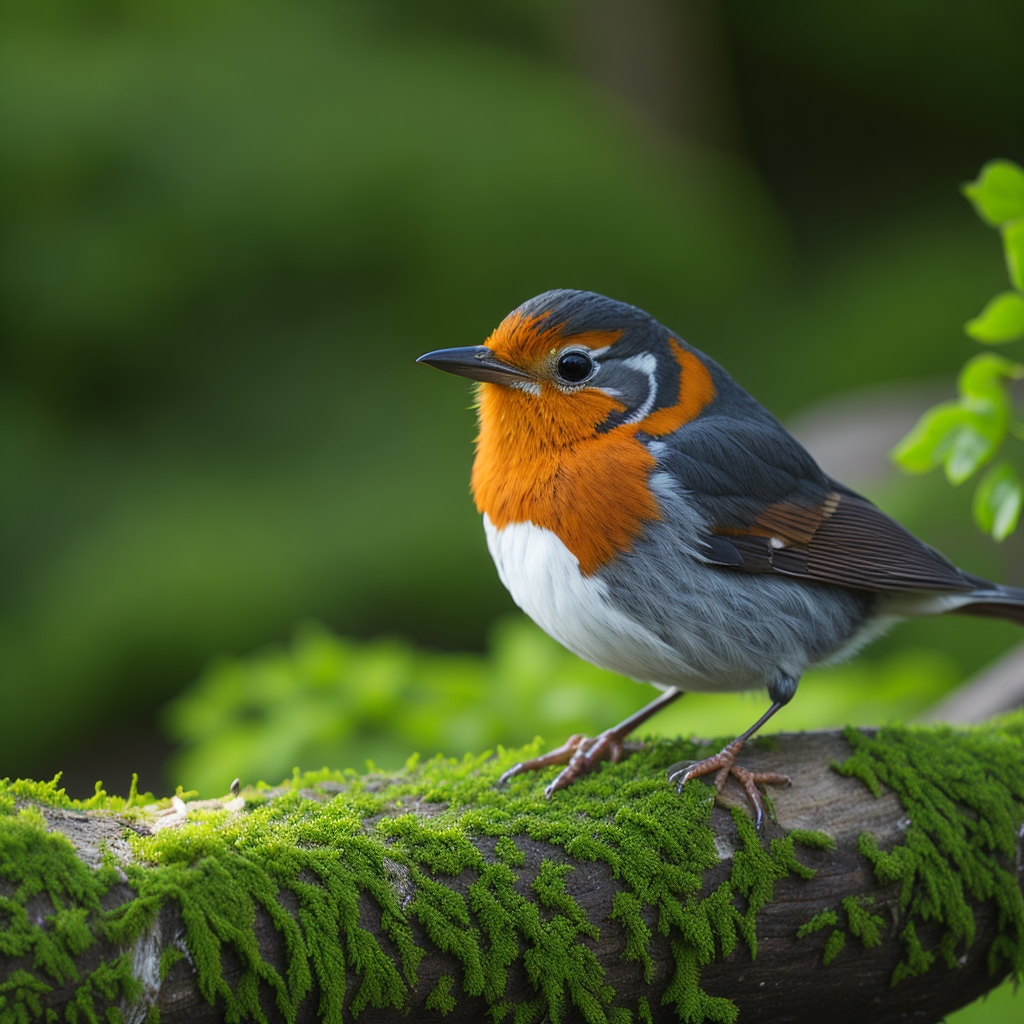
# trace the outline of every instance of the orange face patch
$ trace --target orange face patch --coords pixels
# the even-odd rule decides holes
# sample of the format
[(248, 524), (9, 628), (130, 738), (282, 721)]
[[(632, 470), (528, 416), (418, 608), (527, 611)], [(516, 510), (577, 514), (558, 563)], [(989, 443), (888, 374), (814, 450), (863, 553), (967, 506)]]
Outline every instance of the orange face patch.
[[(597, 428), (615, 411), (624, 411), (623, 405), (600, 390), (587, 387), (569, 394), (542, 380), (540, 396), (498, 384), (482, 383), (479, 394), (479, 433), (471, 483), (478, 511), (486, 513), (496, 528), (527, 521), (554, 532), (578, 559), (582, 573), (589, 576), (620, 553), (629, 550), (646, 523), (660, 518), (659, 506), (647, 483), (656, 461), (636, 435), (641, 432), (657, 437), (672, 432), (696, 416), (714, 397), (714, 387), (708, 370), (696, 356), (670, 341), (681, 370), (679, 399), (676, 405), (653, 412), (640, 423), (621, 425), (600, 434)], [(486, 343), (502, 361), (532, 370), (565, 342), (596, 349), (612, 343), (620, 332), (595, 332), (562, 339), (557, 328), (531, 332), (532, 321), (522, 319), (508, 327), (510, 316)]]
[(485, 342), (498, 359), (510, 365), (542, 376), (546, 365), (557, 351), (568, 343), (585, 348), (598, 349), (611, 345), (621, 336), (622, 331), (595, 331), (576, 334), (567, 339), (560, 334), (562, 324), (558, 323), (542, 326), (545, 316), (526, 317), (515, 311), (505, 318)]

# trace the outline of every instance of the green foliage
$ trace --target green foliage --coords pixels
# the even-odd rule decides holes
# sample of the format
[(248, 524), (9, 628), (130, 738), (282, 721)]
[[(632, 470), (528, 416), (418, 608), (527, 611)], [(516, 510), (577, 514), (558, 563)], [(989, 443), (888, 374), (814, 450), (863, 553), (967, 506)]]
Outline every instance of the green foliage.
[[(126, 952), (110, 960), (102, 962), (86, 976), (75, 990), (65, 1009), (65, 1019), (70, 1024), (124, 1024), (124, 1018), (119, 1003), (130, 1005), (139, 1002), (144, 987), (134, 974), (132, 956)], [(107, 1008), (102, 1019), (97, 1012), (97, 1001)]]
[[(426, 757), (528, 742), (541, 732), (553, 744), (576, 732), (595, 734), (627, 716), (653, 696), (651, 690), (577, 659), (525, 618), (509, 618), (496, 625), (488, 655), (446, 654), (417, 649), (401, 640), (353, 641), (312, 625), (298, 631), (290, 648), (269, 648), (246, 657), (216, 662), (192, 688), (166, 710), (168, 733), (184, 745), (169, 766), (171, 777), (210, 796), (222, 795), (235, 776), (246, 782), (280, 777), (296, 766), (306, 770), (328, 764), (360, 769), (368, 760), (384, 768), (398, 768), (414, 749)], [(886, 660), (810, 672), (801, 683), (801, 697), (777, 719), (782, 729), (874, 722), (913, 716), (957, 682), (955, 666), (934, 652), (902, 651)], [(760, 699), (744, 695), (689, 694), (650, 723), (657, 734), (669, 736), (698, 731), (706, 735), (743, 731), (760, 712)]]
[(943, 464), (949, 482), (958, 486), (991, 459), (1007, 435), (1011, 422), (1012, 406), (1003, 380), (1024, 377), (1024, 366), (987, 353), (975, 356), (966, 364), (958, 379), (959, 399), (936, 406), (923, 415), (920, 421), (894, 450), (894, 456), (901, 466), (911, 472), (924, 472)]
[[(557, 283), (593, 288), (643, 306), (715, 357), (780, 416), (836, 391), (959, 366), (957, 324), (997, 290), (1002, 267), (936, 195), (961, 138), (976, 150), (981, 109), (992, 153), (1012, 134), (1022, 103), (1015, 62), (992, 59), (992, 46), (1012, 48), (1013, 32), (981, 31), (1013, 13), (1012, 0), (985, 0), (921, 33), (916, 16), (892, 5), (819, 11), (799, 2), (765, 13), (748, 1), (722, 6), (681, 44), (707, 55), (700, 67), (738, 70), (735, 84), (752, 135), (729, 153), (748, 152), (773, 171), (781, 205), (749, 163), (669, 131), (569, 70), (592, 33), (564, 31), (563, 4), (318, 0), (119, 0), (96, 9), (60, 0), (3, 5), (0, 44), (0, 170), (11, 201), (0, 208), (3, 372), (0, 376), (0, 553), (5, 567), (0, 607), (1, 771), (53, 775), (85, 733), (149, 716), (220, 651), (245, 651), (311, 617), (360, 637), (395, 632), (450, 649), (481, 648), (491, 621), (512, 607), (495, 576), (466, 490), (473, 424), (460, 386), (411, 363), (425, 349), (480, 340), (515, 303)], [(852, 139), (889, 124), (827, 170), (806, 155), (787, 88), (822, 104), (812, 118)], [(906, 133), (926, 102), (932, 132)], [(810, 247), (804, 274), (793, 239)], [(938, 87), (955, 74), (955, 103)], [(941, 154), (915, 150), (941, 137)], [(891, 160), (881, 137), (902, 148)]]
[(989, 301), (980, 314), (965, 324), (965, 333), (979, 341), (989, 343), (1002, 343), (1018, 339), (1024, 335), (1024, 296), (1015, 291), (1008, 291), (999, 294)]
[(983, 475), (976, 489), (973, 500), (973, 515), (978, 526), (998, 541), (1002, 540), (1015, 530), (1024, 500), (1024, 490), (1015, 471), (1008, 463), (1003, 462), (993, 467)]
[[(578, 80), (524, 37), (544, 37), (552, 5), (463, 5), (406, 16), (363, 1), (128, 0), (94, 20), (59, 0), (42, 0), (0, 13), (0, 166), (7, 193), (21, 198), (0, 208), (3, 372), (0, 384), (0, 546), (6, 565), (0, 623), (3, 772), (46, 768), (110, 711), (150, 714), (219, 651), (246, 649), (312, 615), (364, 636), (388, 629), (456, 649), (480, 644), (488, 626), (512, 605), (495, 576), (467, 490), (473, 426), (465, 387), (413, 363), (427, 348), (481, 341), (515, 304), (559, 282), (608, 292), (650, 306), (694, 332), (739, 296), (766, 290), (786, 257), (774, 210), (752, 172), (734, 158), (652, 136), (646, 121)], [(455, 29), (464, 16), (480, 30)]]
[(525, 856), (519, 849), (514, 841), (509, 836), (502, 836), (498, 840), (495, 846), (495, 855), (506, 863), (512, 867), (523, 867), (525, 864)]
[[(1011, 433), (1021, 436), (1024, 426), (1015, 422), (1007, 381), (1024, 378), (1024, 365), (990, 354), (980, 354), (967, 361), (958, 380), (959, 399), (932, 407), (893, 451), (894, 460), (910, 473), (923, 473), (943, 464), (949, 482), (956, 487), (993, 459)], [(1024, 336), (1024, 213), (1024, 170), (1010, 161), (996, 160), (984, 165), (977, 180), (962, 189), (982, 218), (1001, 231), (1007, 268), (1014, 291), (1004, 291), (989, 301), (979, 315), (965, 323), (965, 333), (981, 342), (990, 344), (1010, 342)], [(979, 528), (999, 542), (1015, 531), (1024, 501), (1024, 485), (1012, 463), (1004, 460), (990, 469), (977, 485), (973, 503), (973, 517)]]
[(1024, 174), (1019, 166), (1008, 160), (992, 160), (983, 167), (976, 181), (966, 184), (962, 190), (970, 200), (981, 218), (991, 225), (1000, 228), (1024, 216)]
[(414, 749), (426, 756), (441, 752), (451, 755), (531, 740), (540, 728), (566, 736), (605, 717), (608, 725), (632, 712), (648, 695), (636, 685), (581, 661), (522, 618), (505, 620), (494, 632), (491, 656), (426, 652), (394, 639), (363, 643), (341, 638), (317, 626), (300, 629), (290, 650), (272, 650), (214, 665), (192, 689), (170, 707), (167, 721), (172, 736), (189, 744), (173, 763), (171, 773), (209, 794), (223, 793), (234, 776), (247, 781), (279, 777), (297, 764), (305, 769), (328, 763), (361, 768), (368, 759), (387, 768), (400, 766)]
[[(1002, 968), (1018, 973), (1024, 965), (1024, 901), (1012, 866), (1024, 807), (1024, 763), (1018, 753), (1024, 730), (1024, 714), (1016, 712), (990, 724), (959, 732), (945, 726), (930, 728), (887, 727), (872, 735), (850, 728), (845, 735), (854, 752), (847, 761), (832, 766), (840, 773), (858, 778), (879, 798), (883, 785), (895, 792), (907, 814), (908, 826), (904, 840), (888, 852), (882, 851), (871, 833), (861, 834), (859, 846), (882, 886), (900, 882), (899, 905), (904, 956), (892, 974), (892, 984), (927, 972), (938, 960), (951, 969), (959, 968), (959, 955), (974, 943), (975, 923), (971, 902), (993, 901), (998, 911), (1000, 933), (988, 951), (988, 967), (993, 973)], [(823, 964), (830, 964), (844, 948), (849, 932), (868, 950), (880, 946), (889, 921), (872, 911), (873, 898), (856, 893), (841, 900), (842, 921), (838, 908), (825, 908), (798, 928), (797, 939), (834, 926), (823, 950)], [(932, 948), (924, 948), (916, 927), (925, 922), (940, 925), (939, 938)]]
[(41, 980), (30, 972), (21, 968), (10, 973), (0, 984), (0, 1020), (5, 1024), (27, 1024), (43, 1016), (43, 1007), (42, 998), (52, 991), (52, 986)]

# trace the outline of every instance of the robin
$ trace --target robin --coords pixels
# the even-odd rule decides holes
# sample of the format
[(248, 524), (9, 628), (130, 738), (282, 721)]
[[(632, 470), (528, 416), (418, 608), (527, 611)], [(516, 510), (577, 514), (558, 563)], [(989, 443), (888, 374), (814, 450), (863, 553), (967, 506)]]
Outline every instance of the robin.
[(965, 573), (861, 496), (826, 475), (802, 446), (717, 364), (638, 308), (588, 292), (555, 289), (529, 300), (507, 316), (483, 345), (437, 350), (418, 361), (478, 382), (479, 430), (471, 486), (498, 574), (518, 606), (562, 645), (596, 665), (657, 686), (662, 694), (628, 719), (594, 738), (577, 735), (552, 752), (514, 766), (502, 779), (557, 764), (566, 766), (545, 791), (549, 797), (604, 760), (618, 761), (627, 735), (686, 691), (721, 692), (766, 688), (771, 706), (753, 725), (718, 753), (670, 775), (680, 788), (690, 779), (714, 773), (719, 791), (731, 773), (744, 786), (760, 824), (764, 813), (758, 785), (788, 783), (787, 776), (750, 771), (735, 762), (743, 745), (793, 697), (805, 668), (846, 659), (902, 617), (954, 613), (1000, 617), (1024, 624), (1024, 592)]

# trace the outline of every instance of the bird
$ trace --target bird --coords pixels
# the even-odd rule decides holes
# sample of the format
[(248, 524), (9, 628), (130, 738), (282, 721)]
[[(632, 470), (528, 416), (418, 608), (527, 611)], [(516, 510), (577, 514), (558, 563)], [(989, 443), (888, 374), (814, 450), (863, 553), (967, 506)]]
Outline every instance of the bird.
[(513, 766), (500, 781), (553, 765), (564, 766), (545, 791), (549, 797), (606, 760), (619, 761), (628, 735), (685, 692), (767, 691), (770, 705), (757, 722), (717, 753), (670, 773), (679, 791), (692, 779), (713, 774), (719, 793), (731, 774), (744, 787), (759, 828), (765, 815), (760, 786), (789, 784), (786, 775), (751, 771), (736, 761), (743, 747), (795, 694), (805, 669), (847, 659), (903, 618), (951, 613), (999, 617), (1024, 625), (1024, 592), (964, 572), (862, 496), (826, 474), (800, 443), (717, 363), (637, 307), (590, 292), (558, 288), (528, 300), (506, 316), (482, 345), (434, 350), (417, 361), (476, 382), (478, 432), (470, 485), (497, 573), (516, 604), (544, 631), (586, 661), (656, 687), (660, 694), (637, 713), (595, 737), (576, 734), (556, 749)]

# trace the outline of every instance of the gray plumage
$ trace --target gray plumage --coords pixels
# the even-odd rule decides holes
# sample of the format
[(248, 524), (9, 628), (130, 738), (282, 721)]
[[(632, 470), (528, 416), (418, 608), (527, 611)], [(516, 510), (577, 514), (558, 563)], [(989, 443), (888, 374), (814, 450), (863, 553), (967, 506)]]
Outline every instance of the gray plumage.
[(674, 649), (690, 670), (690, 676), (648, 681), (689, 690), (739, 690), (771, 687), (780, 674), (798, 680), (808, 666), (850, 654), (896, 621), (888, 616), (877, 619), (878, 595), (845, 588), (795, 581), (772, 575), (734, 572), (709, 564), (702, 540), (709, 528), (690, 498), (676, 487), (670, 476), (659, 473), (653, 485), (663, 510), (663, 520), (649, 524), (631, 550), (597, 572), (613, 602), (637, 622), (642, 623)]

